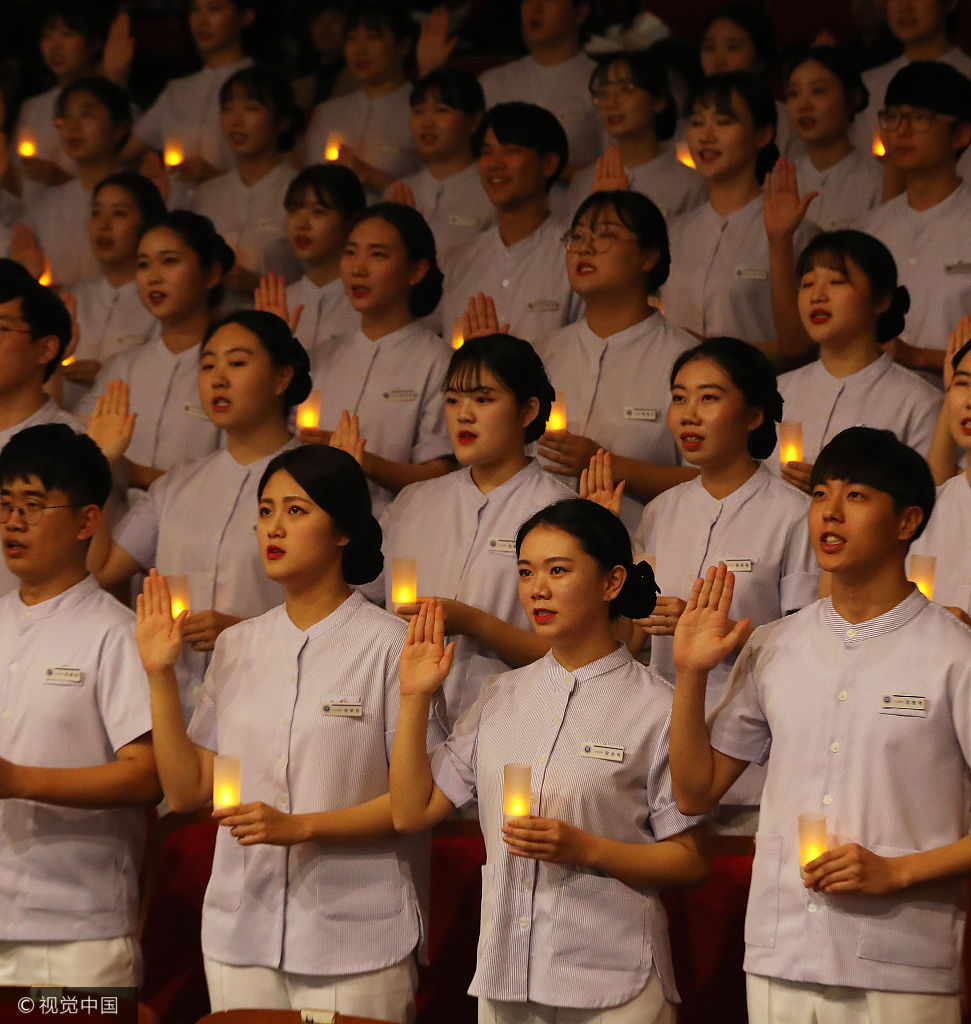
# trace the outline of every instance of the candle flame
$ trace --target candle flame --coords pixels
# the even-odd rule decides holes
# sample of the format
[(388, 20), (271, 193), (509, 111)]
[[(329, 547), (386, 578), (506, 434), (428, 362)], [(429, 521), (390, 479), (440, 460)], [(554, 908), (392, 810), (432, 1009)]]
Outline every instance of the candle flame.
[(464, 343), (464, 335), (461, 327), (457, 325), (453, 330), (452, 341), (451, 343), (454, 350), (460, 349)]
[(38, 283), (48, 288), (52, 282), (52, 275), (49, 261), (45, 260), (43, 272), (38, 280)]
[(874, 156), (881, 159), (886, 153), (886, 148), (879, 134), (875, 134), (872, 150)]
[(676, 157), (682, 164), (691, 169), (695, 169), (696, 165), (692, 157), (686, 141), (683, 140), (676, 143)]
[(521, 798), (514, 798), (510, 800), (507, 813), (511, 817), (521, 817), (528, 816), (529, 812), (529, 804)]
[(166, 139), (164, 150), (164, 163), (169, 167), (178, 167), (184, 160), (184, 150), (180, 139), (176, 138)]
[(171, 603), (171, 611), (173, 618), (177, 617), (184, 611), (188, 609), (188, 603), (178, 598), (172, 598)]
[(333, 132), (328, 136), (325, 148), (325, 160), (329, 162), (333, 162), (338, 160), (340, 156), (340, 149), (344, 139), (340, 133)]
[(61, 366), (68, 367), (75, 362), (75, 358), (73, 355), (69, 355), (61, 361)]
[(912, 581), (923, 596), (929, 600), (932, 600), (933, 594), (933, 581), (926, 579), (916, 579)]
[(221, 807), (233, 806), (239, 803), (239, 796), (232, 787), (225, 785), (218, 790), (217, 797), (215, 801), (216, 806)]
[(317, 428), (319, 423), (319, 413), (318, 409), (312, 406), (306, 406), (303, 404), (298, 407), (297, 416), (297, 426), (303, 428)]
[(417, 588), (415, 584), (407, 583), (394, 583), (392, 587), (392, 603), (396, 605), (401, 604), (412, 604), (416, 602), (417, 598)]
[(37, 148), (33, 139), (25, 137), (20, 140), (18, 147), (18, 152), (21, 157), (30, 158), (36, 156)]
[(807, 843), (803, 852), (803, 865), (806, 865), (827, 851), (827, 847), (817, 843)]
[(781, 462), (784, 464), (795, 461), (796, 462), (801, 461), (801, 450), (796, 444), (786, 444), (781, 450)]
[(561, 401), (557, 400), (552, 403), (551, 411), (547, 423), (547, 429), (551, 431), (561, 431), (566, 429), (567, 421), (565, 406)]

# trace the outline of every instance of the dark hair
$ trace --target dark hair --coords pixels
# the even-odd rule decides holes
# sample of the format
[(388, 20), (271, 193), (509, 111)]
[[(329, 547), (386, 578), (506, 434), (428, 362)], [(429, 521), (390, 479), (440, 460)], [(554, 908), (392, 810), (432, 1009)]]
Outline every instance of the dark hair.
[(851, 117), (866, 108), (869, 102), (869, 92), (862, 79), (857, 61), (846, 47), (833, 45), (806, 45), (798, 48), (787, 60), (783, 76), (787, 85), (789, 79), (796, 69), (808, 62), (814, 62), (825, 68), (840, 82)]
[(395, 228), (404, 245), (408, 258), (413, 261), (426, 260), (429, 264), (428, 270), (420, 281), (411, 287), (409, 298), (409, 311), (417, 318), (428, 316), (436, 307), (442, 295), (444, 276), (437, 262), (434, 235), (421, 213), (408, 205), (392, 202), (380, 202), (367, 208), (353, 219), (351, 230), (369, 219), (379, 218), (384, 220)]
[(103, 77), (93, 76), (79, 79), (64, 87), (58, 95), (55, 106), (55, 117), (59, 119), (65, 116), (68, 100), (77, 93), (88, 93), (101, 105), (106, 109), (113, 124), (127, 127), (124, 135), (115, 145), (116, 150), (120, 150), (128, 139), (132, 123), (130, 101), (125, 91), (117, 84)]
[(762, 9), (752, 4), (744, 3), (730, 3), (717, 8), (705, 20), (701, 33), (702, 39), (715, 22), (722, 20), (729, 20), (746, 32), (751, 41), (757, 57), (766, 73), (771, 72), (776, 56), (776, 42), (772, 22)]
[(763, 414), (762, 423), (749, 433), (747, 444), (749, 454), (756, 459), (764, 459), (772, 455), (777, 439), (776, 423), (782, 420), (783, 399), (778, 391), (775, 371), (764, 353), (748, 343), (732, 337), (714, 337), (705, 340), (676, 359), (670, 374), (670, 384), (673, 389), (677, 375), (687, 363), (701, 359), (709, 359), (717, 363), (739, 390), (750, 407), (760, 409)]
[(486, 108), (483, 90), (477, 78), (465, 68), (443, 67), (426, 74), (416, 83), (411, 92), (409, 102), (412, 108), (432, 95), (445, 105), (468, 115), (484, 113)]
[(15, 480), (27, 481), (31, 476), (37, 477), (47, 491), (58, 489), (64, 492), (72, 504), (84, 505), (93, 504), (103, 508), (112, 489), (112, 473), (107, 460), (96, 443), (84, 433), (77, 433), (68, 425), (61, 423), (48, 423), (29, 427), (14, 434), (0, 452), (0, 483), (5, 485)]
[(674, 134), (677, 124), (678, 111), (670, 89), (670, 84), (665, 66), (647, 51), (623, 51), (615, 53), (598, 55), (597, 62), (589, 81), (590, 92), (594, 94), (598, 86), (605, 81), (611, 67), (619, 63), (626, 64), (634, 85), (645, 91), (653, 98), (663, 98), (666, 104), (654, 117), (654, 130), (656, 138), (663, 141), (671, 138)]
[(134, 201), (139, 211), (141, 224), (143, 226), (163, 217), (166, 211), (165, 203), (155, 184), (143, 175), (134, 171), (126, 170), (113, 173), (102, 179), (95, 187), (92, 194), (92, 200), (97, 199), (98, 195), (105, 187), (112, 186), (124, 189)]
[(221, 328), (236, 323), (255, 336), (269, 355), (272, 365), (278, 368), (291, 367), (294, 375), (282, 397), (285, 412), (306, 399), (312, 388), (309, 358), (302, 344), (292, 335), (286, 322), (277, 315), (261, 311), (247, 309), (234, 311), (218, 319), (208, 326), (200, 346), (200, 357), (210, 339)]
[(225, 106), (239, 91), (247, 99), (257, 102), (267, 109), (281, 126), (277, 136), (277, 150), (282, 153), (290, 150), (295, 144), (302, 119), (302, 114), (296, 103), (292, 86), (289, 80), (271, 68), (254, 65), (239, 70), (227, 79), (219, 90), (220, 107)]
[(670, 90), (675, 93), (672, 75), (680, 76), (689, 94), (693, 92), (703, 79), (704, 75), (698, 57), (697, 48), (687, 41), (675, 36), (670, 36), (652, 43), (646, 52), (653, 60), (659, 63), (665, 68)]
[[(235, 255), (232, 249), (217, 231), (209, 217), (187, 210), (177, 209), (167, 213), (155, 221), (144, 226), (139, 237), (139, 242), (149, 232), (158, 228), (164, 228), (178, 235), (196, 254), (203, 272), (216, 265), (226, 274), (235, 264)], [(209, 289), (208, 298), (210, 308), (218, 306), (224, 298), (225, 288), (221, 280)]]
[(954, 355), (951, 361), (952, 369), (956, 371), (963, 360), (968, 353), (971, 352), (971, 341), (964, 344)]
[(754, 126), (757, 130), (767, 127), (773, 128), (773, 138), (758, 152), (755, 171), (757, 180), (760, 184), (779, 158), (779, 151), (774, 140), (777, 118), (775, 99), (766, 80), (761, 75), (745, 72), (732, 71), (719, 73), (707, 77), (693, 94), (687, 107), (691, 112), (697, 107), (712, 107), (720, 114), (733, 118), (737, 117), (732, 105), (732, 96), (737, 95), (752, 116)]
[(108, 20), (102, 4), (92, 3), (88, 0), (50, 0), (44, 5), (41, 31), (52, 26), (57, 21), (61, 21), (68, 28), (84, 37), (90, 42), (98, 43), (101, 50), (108, 33)]
[(270, 461), (258, 484), (258, 495), (261, 499), (268, 481), (278, 470), (289, 473), (315, 504), (330, 516), (339, 530), (350, 538), (343, 550), (341, 565), (343, 578), (347, 584), (360, 585), (376, 579), (383, 567), (381, 527), (371, 513), (371, 501), (366, 478), (360, 466), (352, 456), (339, 449), (322, 445), (307, 445), (282, 452)]
[[(921, 60), (912, 62), (899, 70), (892, 78), (887, 88), (884, 101), (885, 107), (905, 105), (929, 110), (936, 113), (956, 118), (959, 123), (971, 123), (971, 80), (951, 66), (940, 61)], [(965, 147), (955, 153), (955, 159), (959, 158), (964, 152)]]
[(582, 217), (591, 209), (593, 222), (608, 209), (612, 208), (623, 225), (635, 234), (640, 248), (659, 253), (657, 261), (647, 276), (647, 290), (649, 294), (655, 294), (668, 279), (671, 259), (668, 234), (665, 220), (655, 204), (645, 194), (632, 190), (594, 192), (581, 203), (573, 217), (571, 228), (575, 228)]
[(551, 153), (559, 159), (554, 173), (546, 180), (546, 190), (550, 189), (568, 163), (569, 155), (569, 143), (565, 132), (557, 117), (545, 108), (529, 102), (513, 101), (498, 104), (488, 109), (473, 139), (473, 153), (478, 157), (486, 134), (490, 127), (499, 143), (521, 146), (538, 153), (541, 157)]
[(345, 40), (354, 30), (360, 27), (380, 32), (386, 27), (398, 41), (415, 38), (416, 26), (407, 7), (398, 0), (357, 0), (347, 9), (347, 18), (344, 29)]
[(309, 165), (299, 172), (289, 184), (284, 200), (284, 208), (290, 212), (303, 204), (305, 193), (309, 190), (319, 203), (335, 210), (346, 220), (361, 212), (366, 206), (365, 192), (356, 174), (348, 168), (335, 163)]
[(561, 530), (570, 535), (589, 556), (606, 572), (619, 564), (626, 570), (627, 576), (620, 593), (610, 603), (609, 616), (612, 620), (622, 615), (632, 618), (642, 618), (651, 614), (655, 607), (658, 590), (651, 565), (643, 561), (634, 566), (629, 533), (620, 518), (594, 502), (578, 498), (567, 498), (549, 505), (534, 514), (521, 525), (516, 535), (516, 551), (518, 556), (527, 535), (535, 528), (545, 526)]
[(851, 228), (837, 231), (820, 233), (812, 239), (798, 258), (796, 271), (799, 278), (817, 266), (823, 266), (849, 277), (848, 263), (853, 262), (868, 280), (872, 301), (877, 302), (889, 297), (889, 306), (878, 318), (876, 326), (877, 342), (883, 344), (898, 336), (904, 330), (905, 316), (911, 306), (908, 290), (898, 283), (897, 267), (892, 254), (883, 243), (871, 235)]
[(497, 333), (467, 340), (452, 356), (443, 385), (443, 391), (473, 392), (481, 386), (481, 372), (484, 367), (503, 385), (513, 393), (517, 403), (521, 407), (535, 397), (539, 403), (538, 413), (525, 429), (525, 443), (533, 443), (543, 434), (555, 394), (542, 361), (529, 342), (509, 334)]
[(56, 356), (44, 366), (43, 380), (47, 381), (57, 368), (71, 339), (72, 331), (71, 317), (62, 301), (54, 292), (35, 281), (27, 271), (21, 272), (7, 272), (0, 275), (0, 305), (20, 299), (22, 316), (29, 328), (32, 342), (48, 336), (55, 336), (59, 343)]
[(924, 518), (911, 539), (916, 540), (924, 530), (931, 516), (935, 501), (935, 484), (926, 460), (912, 448), (898, 439), (892, 431), (856, 425), (843, 430), (827, 443), (817, 457), (810, 476), (810, 488), (834, 479), (865, 485), (890, 495), (897, 513), (912, 505), (921, 508)]

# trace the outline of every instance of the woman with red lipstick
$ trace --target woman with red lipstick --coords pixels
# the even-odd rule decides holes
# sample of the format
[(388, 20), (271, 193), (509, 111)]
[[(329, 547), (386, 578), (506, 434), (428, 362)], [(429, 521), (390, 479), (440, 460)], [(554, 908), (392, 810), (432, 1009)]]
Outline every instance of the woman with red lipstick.
[[(479, 1020), (491, 1024), (568, 1020), (583, 1024), (673, 1024), (677, 999), (664, 913), (656, 889), (699, 884), (709, 871), (700, 819), (682, 817), (674, 807), (666, 756), (667, 731), (672, 688), (615, 641), (611, 622), (619, 615), (645, 616), (654, 605), (655, 585), (649, 566), (633, 564), (629, 535), (620, 520), (592, 502), (574, 498), (548, 506), (523, 523), (516, 536), (520, 599), (539, 636), (552, 647), (545, 657), (526, 667), (486, 679), (476, 703), (459, 719), (445, 743), (428, 755), (424, 741), (431, 700), (448, 674), (455, 648), (445, 645), (443, 609), (426, 603), (410, 624), (400, 666), (401, 703), (391, 764), (391, 808), (396, 829), (419, 833), (477, 798), (486, 851), (477, 970), (469, 992), (479, 997)], [(509, 763), (531, 767), (531, 791), (514, 811), (504, 802), (503, 769)], [(558, 1017), (552, 1008), (571, 1010)]]
[[(147, 496), (135, 504), (113, 531), (110, 547), (94, 555), (92, 568), (103, 586), (113, 588), (154, 565), (165, 573), (189, 574), (191, 613), (183, 625), (184, 647), (176, 670), (186, 722), (193, 710), (216, 637), (231, 624), (264, 612), (282, 599), (280, 587), (264, 574), (252, 533), (257, 481), (271, 458), (296, 444), (286, 425), (290, 409), (305, 398), (310, 391), (309, 359), (282, 320), (270, 313), (239, 311), (211, 324), (197, 353), (198, 394), (208, 419), (225, 434), (225, 448), (172, 469), (150, 487)], [(123, 454), (122, 445), (108, 456), (115, 465)]]
[(382, 566), (380, 529), (372, 516), (365, 477), (351, 456), (331, 448), (306, 446), (279, 454), (265, 468), (246, 505), (251, 517), (259, 499), (256, 535), (248, 543), (263, 556), (265, 573), (285, 598), (279, 606), (228, 630), (219, 638), (199, 705), (187, 730), (180, 713), (175, 670), (191, 616), (173, 619), (166, 581), (153, 572), (138, 603), (137, 638), (152, 692), (153, 737), (160, 777), (169, 804), (179, 812), (200, 809), (212, 800), (214, 755), (240, 756), (242, 803), (213, 812), (220, 825), (213, 868), (203, 909), (202, 945), (212, 1008), (298, 1009), (309, 1006), (404, 1024), (414, 1020), (415, 953), (427, 922), (415, 888), (427, 871), (428, 837), (407, 838), (394, 835), (388, 792), (389, 761), (398, 707), (397, 664), (406, 631), (403, 624), (352, 589), (374, 578)]

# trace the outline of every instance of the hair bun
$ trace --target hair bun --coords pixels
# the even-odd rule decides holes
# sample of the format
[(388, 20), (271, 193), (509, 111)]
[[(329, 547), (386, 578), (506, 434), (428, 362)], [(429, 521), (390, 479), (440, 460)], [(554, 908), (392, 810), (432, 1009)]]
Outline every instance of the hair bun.
[(380, 525), (373, 515), (369, 516), (357, 529), (346, 546), (342, 558), (342, 574), (346, 582), (352, 585), (360, 585), (371, 582), (378, 577), (383, 567), (384, 561), (382, 550), (383, 535)]
[(902, 315), (909, 312), (911, 304), (910, 294), (908, 290), (904, 285), (901, 284), (896, 287), (894, 296), (897, 307)]
[(618, 609), (621, 614), (630, 618), (643, 618), (652, 614), (660, 590), (657, 584), (652, 566), (645, 561), (641, 561), (627, 568), (627, 577), (619, 595), (616, 599)]

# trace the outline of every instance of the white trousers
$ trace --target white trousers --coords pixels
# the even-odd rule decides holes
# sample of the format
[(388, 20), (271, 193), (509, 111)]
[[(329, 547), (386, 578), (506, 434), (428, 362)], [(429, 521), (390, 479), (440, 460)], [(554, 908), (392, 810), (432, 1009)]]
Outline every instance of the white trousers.
[(141, 947), (131, 935), (107, 939), (51, 942), (0, 941), (0, 986), (97, 987), (134, 987), (141, 981), (142, 969)]
[(480, 998), (478, 1004), (478, 1024), (676, 1024), (676, 1006), (666, 1001), (662, 992), (660, 980), (656, 970), (652, 970), (645, 988), (629, 1002), (613, 1007), (598, 1009), (583, 1009), (556, 1007), (530, 1002), (507, 1002)]
[(206, 957), (204, 963), (212, 1012), (241, 1008), (278, 1009), (312, 1009), (335, 1010), (344, 1015), (370, 1017), (399, 1024), (411, 1024), (415, 1016), (414, 998), (417, 985), (417, 972), (413, 957), (409, 956), (397, 964), (375, 971), (346, 975), (323, 976), (292, 973), (265, 967), (228, 965)]
[(960, 1024), (960, 997), (956, 995), (896, 992), (786, 981), (752, 974), (746, 974), (749, 1024)]

